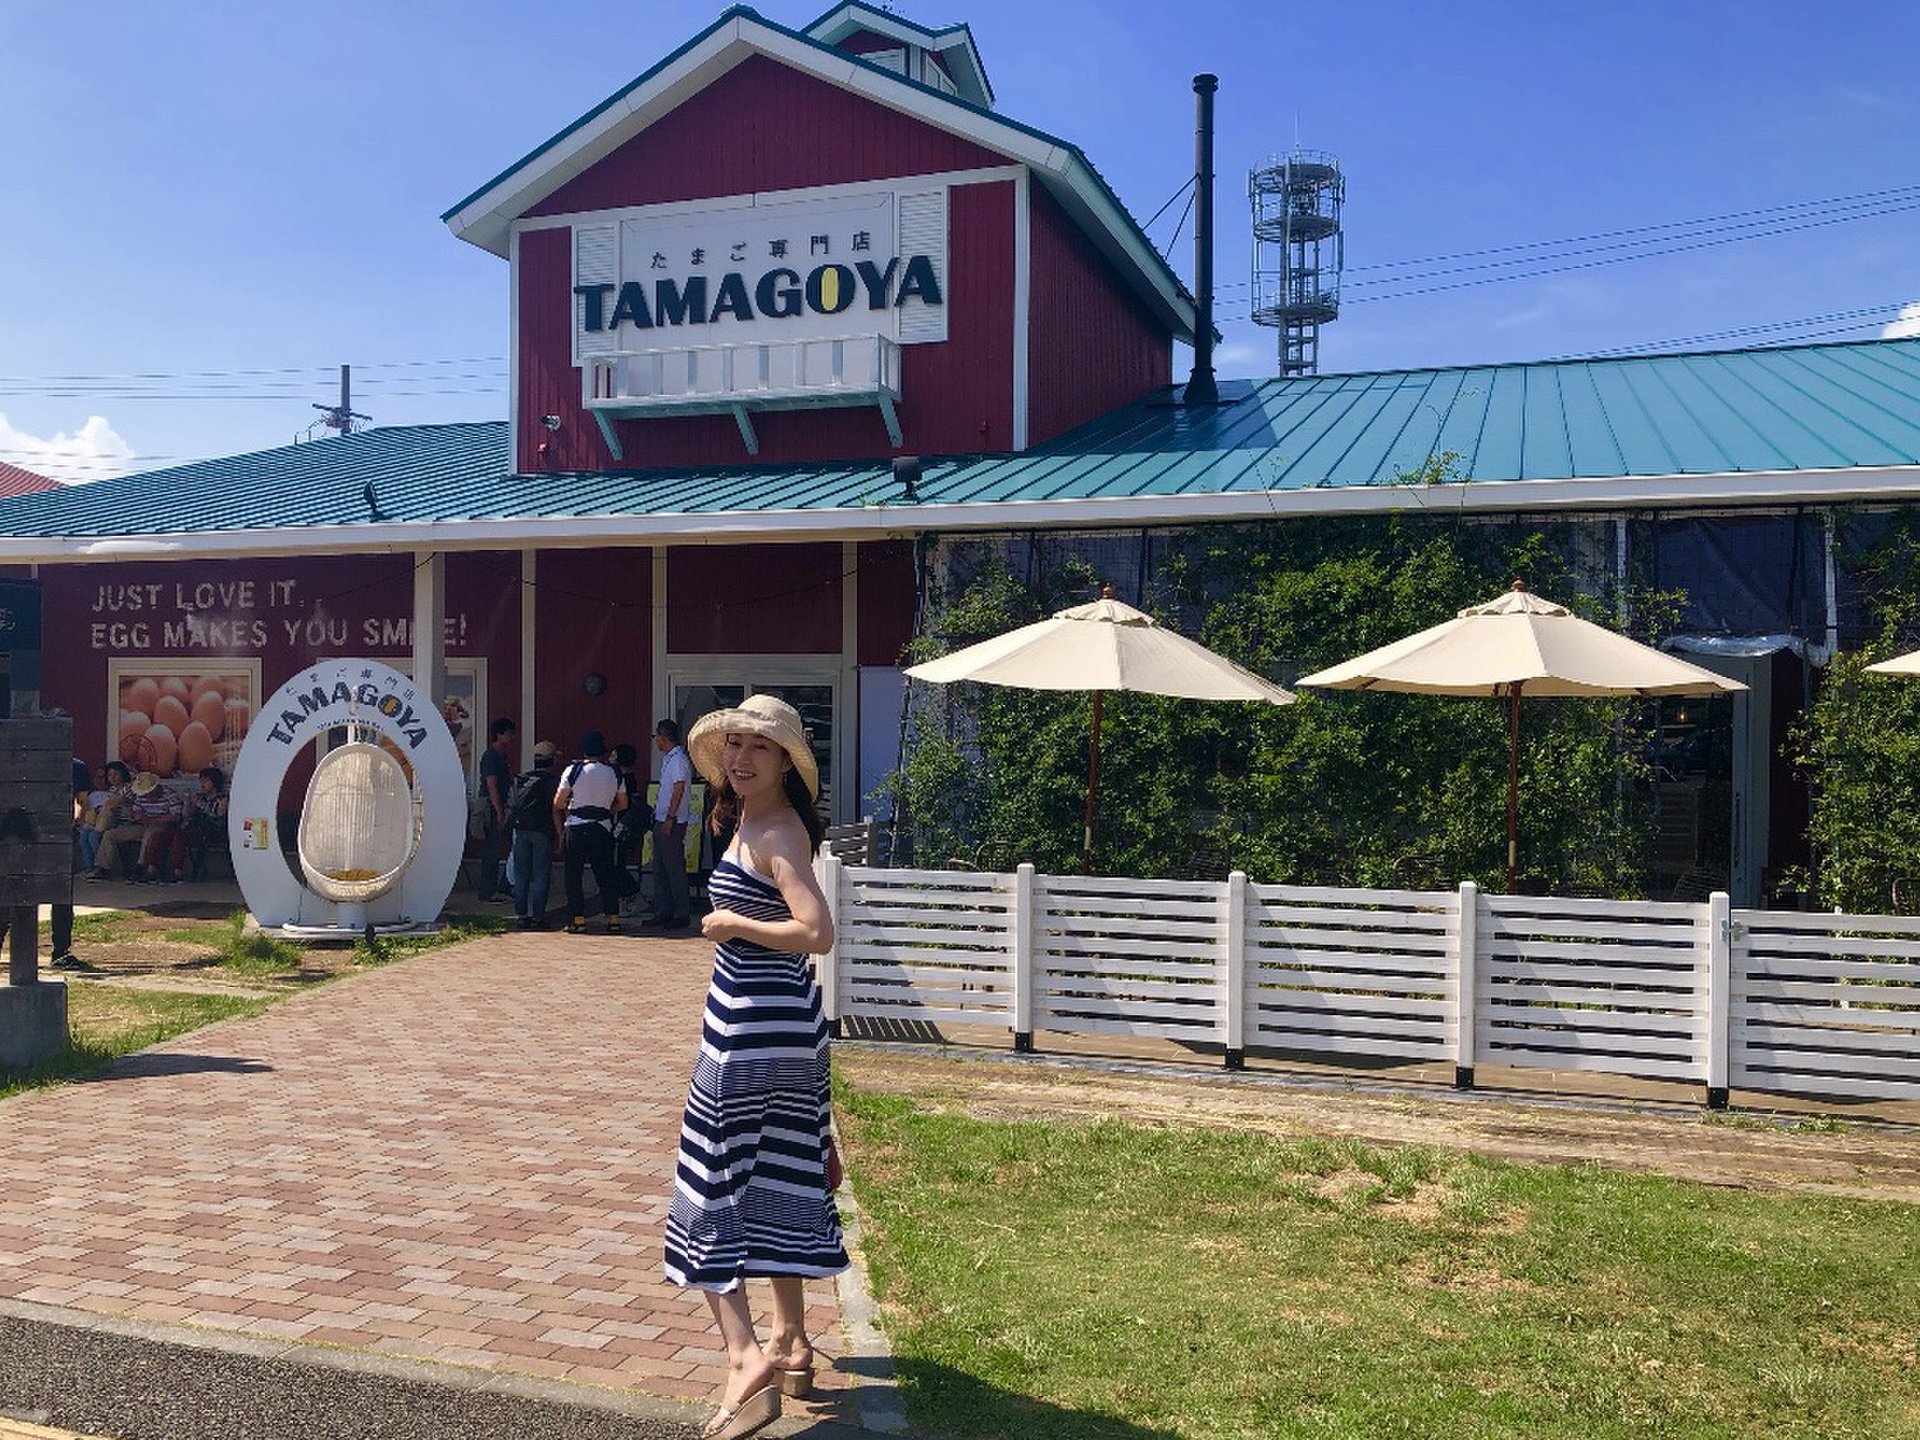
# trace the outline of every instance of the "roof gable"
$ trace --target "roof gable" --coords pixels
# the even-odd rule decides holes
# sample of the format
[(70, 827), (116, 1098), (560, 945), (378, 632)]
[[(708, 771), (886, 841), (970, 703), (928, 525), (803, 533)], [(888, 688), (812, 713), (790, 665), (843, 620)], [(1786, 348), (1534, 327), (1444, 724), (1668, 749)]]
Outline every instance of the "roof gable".
[(995, 103), (993, 93), (969, 26), (963, 23), (933, 29), (856, 0), (833, 7), (801, 30), (804, 35), (826, 44), (838, 46), (863, 31), (905, 44), (916, 45), (937, 55), (958, 87), (962, 98), (988, 109)]
[(874, 104), (872, 100), (755, 53), (584, 171), (570, 178), (528, 210), (528, 216), (555, 216), (791, 189), (795, 175), (805, 175), (811, 185), (823, 186), (919, 174), (1005, 168), (1005, 158), (966, 139)]
[(60, 482), (0, 460), (0, 498), (29, 494), (61, 488)]
[(1150, 309), (1177, 338), (1191, 339), (1195, 307), (1189, 292), (1078, 147), (870, 63), (805, 34), (770, 23), (746, 7), (736, 6), (662, 61), (449, 210), (442, 217), (455, 235), (505, 258), (513, 224), (579, 174), (587, 171), (750, 57), (759, 54), (1028, 166)]

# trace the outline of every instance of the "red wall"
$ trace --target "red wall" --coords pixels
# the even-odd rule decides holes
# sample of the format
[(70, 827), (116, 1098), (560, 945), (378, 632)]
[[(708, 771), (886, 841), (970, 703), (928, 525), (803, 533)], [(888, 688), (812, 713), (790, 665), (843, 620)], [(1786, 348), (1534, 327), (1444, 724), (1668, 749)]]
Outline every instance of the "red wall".
[[(43, 706), (61, 708), (74, 718), (75, 751), (86, 757), (111, 758), (118, 738), (109, 732), (107, 662), (114, 658), (204, 662), (211, 671), (228, 658), (260, 659), (262, 701), (299, 670), (321, 659), (343, 656), (402, 657), (411, 651), (412, 559), (407, 554), (188, 562), (140, 562), (42, 567)], [(478, 552), (449, 555), (446, 597), (449, 656), (485, 655), (488, 659), (489, 714), (474, 718), (478, 729), (494, 714), (514, 715), (519, 705), (521, 563), (517, 552)]]
[(670, 549), (667, 564), (667, 648), (675, 654), (702, 653), (746, 655), (839, 654), (841, 647), (842, 564), (840, 543), (778, 544)]
[(857, 660), (858, 665), (890, 667), (900, 664), (903, 650), (913, 637), (916, 599), (912, 542), (903, 540), (861, 544), (858, 549), (859, 597)]
[(1007, 164), (1006, 157), (761, 56), (753, 56), (528, 211), (529, 216), (556, 215), (665, 202), (938, 173)]
[[(580, 739), (589, 729), (601, 729), (610, 745), (630, 740), (644, 755), (654, 719), (651, 714), (652, 598), (652, 551), (637, 549), (542, 550), (536, 562), (536, 648), (537, 738), (553, 740), (564, 757), (576, 756)], [(586, 677), (597, 672), (607, 683), (599, 697), (586, 693)]]
[(1031, 188), (1029, 372), (1029, 443), (1037, 445), (1171, 382), (1170, 334), (1117, 278), (1106, 260), (1037, 182)]
[[(547, 199), (532, 214), (556, 214), (846, 182), (886, 179), (1005, 164), (1005, 158), (761, 57), (753, 57)], [(1008, 448), (1012, 441), (1013, 186), (1000, 183), (951, 189), (947, 279), (948, 342), (902, 347), (901, 451), (893, 451), (877, 407), (767, 413), (753, 417), (762, 464), (881, 459), (893, 454), (960, 454)], [(525, 472), (754, 464), (731, 417), (713, 416), (619, 422), (623, 459), (615, 462), (581, 403), (581, 375), (571, 361), (571, 233), (561, 229), (523, 232), (519, 241), (519, 336), (518, 467)], [(538, 425), (542, 414), (562, 417), (558, 433)]]

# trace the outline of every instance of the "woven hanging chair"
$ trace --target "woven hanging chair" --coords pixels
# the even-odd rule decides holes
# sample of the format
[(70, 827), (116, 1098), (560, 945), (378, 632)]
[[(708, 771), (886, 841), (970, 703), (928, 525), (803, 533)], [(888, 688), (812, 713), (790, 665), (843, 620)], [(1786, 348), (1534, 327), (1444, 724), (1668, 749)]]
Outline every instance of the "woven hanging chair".
[(380, 897), (400, 881), (418, 848), (422, 811), (399, 760), (381, 746), (356, 740), (331, 750), (318, 764), (307, 791), (298, 833), (298, 853), (305, 879), (316, 893), (336, 903), (359, 904)]

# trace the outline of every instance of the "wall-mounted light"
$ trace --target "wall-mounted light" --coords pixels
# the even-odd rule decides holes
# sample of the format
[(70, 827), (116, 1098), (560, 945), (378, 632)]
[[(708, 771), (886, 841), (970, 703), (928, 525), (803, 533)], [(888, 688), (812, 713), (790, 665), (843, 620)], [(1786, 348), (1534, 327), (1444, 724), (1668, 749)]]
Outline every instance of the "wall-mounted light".
[(539, 417), (540, 424), (550, 432), (556, 432), (562, 428), (562, 418), (556, 414), (544, 414)]
[(590, 672), (584, 678), (583, 687), (587, 695), (597, 697), (604, 693), (607, 684), (606, 679), (603, 675), (597, 672)]
[(922, 474), (922, 465), (919, 457), (904, 456), (893, 458), (892, 469), (895, 480), (902, 486), (902, 498), (908, 502), (917, 502), (919, 498), (917, 491), (917, 486)]

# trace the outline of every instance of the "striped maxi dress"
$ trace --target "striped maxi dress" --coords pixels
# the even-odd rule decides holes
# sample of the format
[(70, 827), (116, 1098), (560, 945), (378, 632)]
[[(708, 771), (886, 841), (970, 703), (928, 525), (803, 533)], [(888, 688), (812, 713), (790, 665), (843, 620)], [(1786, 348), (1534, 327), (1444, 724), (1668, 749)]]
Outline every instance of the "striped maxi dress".
[[(701, 1040), (685, 1111), (665, 1241), (665, 1274), (675, 1284), (725, 1292), (749, 1277), (833, 1275), (848, 1267), (837, 1210), (825, 1179), (830, 1113), (827, 1031), (812, 964), (807, 957), (733, 939), (717, 945)], [(759, 921), (785, 921), (792, 914), (774, 883), (727, 856), (714, 871), (708, 889), (713, 906)]]

